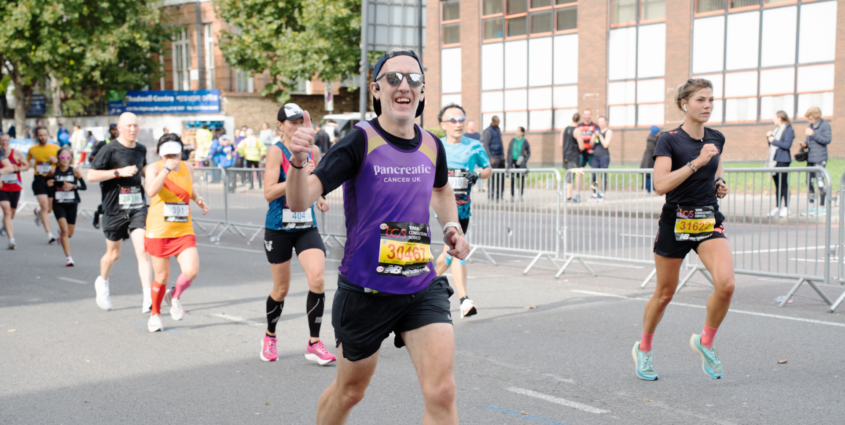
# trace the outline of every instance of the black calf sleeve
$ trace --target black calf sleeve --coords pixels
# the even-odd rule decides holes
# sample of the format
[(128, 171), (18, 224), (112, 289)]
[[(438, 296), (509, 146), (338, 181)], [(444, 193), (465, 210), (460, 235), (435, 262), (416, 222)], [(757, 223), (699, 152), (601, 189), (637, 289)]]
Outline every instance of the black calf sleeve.
[(325, 303), (325, 294), (316, 294), (310, 291), (308, 292), (306, 305), (310, 334), (311, 338), (319, 338)]
[(274, 300), (272, 297), (268, 296), (266, 303), (266, 311), (268, 326), (267, 328), (268, 332), (275, 334), (276, 329), (276, 325), (282, 313), (283, 308), (284, 304), (284, 300), (280, 302)]

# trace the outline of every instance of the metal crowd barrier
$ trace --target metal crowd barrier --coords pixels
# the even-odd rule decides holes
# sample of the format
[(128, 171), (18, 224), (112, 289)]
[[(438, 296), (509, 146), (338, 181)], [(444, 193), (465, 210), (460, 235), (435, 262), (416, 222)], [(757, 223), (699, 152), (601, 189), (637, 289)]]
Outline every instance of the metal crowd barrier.
[(541, 258), (546, 257), (557, 270), (558, 266), (554, 259), (559, 251), (559, 223), (557, 219), (560, 213), (560, 189), (561, 177), (558, 169), (494, 169), (493, 174), (487, 181), (488, 186), (486, 193), (475, 189), (471, 195), (472, 206), (471, 211), (472, 216), (467, 234), (472, 247), (469, 258), (479, 251), (492, 263), (497, 264), (489, 254), (489, 251), (502, 251), (530, 255), (534, 257), (523, 273), (527, 274)]
[[(839, 207), (838, 224), (839, 229), (838, 236), (838, 246), (837, 255), (838, 272), (837, 281), (841, 284), (845, 284), (845, 227), (842, 225), (845, 224), (845, 209), (840, 203)], [(845, 292), (843, 292), (841, 296), (831, 304), (829, 312), (834, 312), (845, 300)], [(839, 194), (838, 199), (841, 200), (845, 199), (845, 175), (844, 173), (840, 179)]]
[[(795, 279), (796, 283), (779, 304), (784, 306), (804, 283), (808, 283), (833, 310), (837, 307), (816, 283), (830, 283), (830, 262), (836, 248), (831, 243), (831, 210), (828, 202), (828, 212), (825, 216), (804, 215), (811, 202), (819, 200), (821, 187), (827, 188), (827, 198), (830, 198), (831, 179), (826, 170), (819, 167), (793, 167), (789, 168), (727, 168), (724, 175), (730, 194), (720, 201), (720, 211), (725, 217), (724, 225), (731, 245), (736, 274)], [(573, 261), (577, 260), (595, 277), (595, 273), (584, 260), (600, 260), (637, 264), (654, 265), (652, 249), (664, 200), (646, 186), (647, 181), (653, 182), (651, 169), (579, 169), (567, 171), (563, 179), (573, 186), (573, 199), (580, 194), (580, 203), (566, 202), (563, 209), (563, 256), (567, 261), (557, 274), (558, 278)], [(712, 279), (693, 251), (685, 260), (683, 267), (691, 271), (679, 282), (677, 291), (681, 290), (696, 272), (701, 272), (712, 284)], [(788, 214), (783, 218), (777, 208), (777, 186), (785, 183), (789, 189), (778, 194), (787, 198)], [(845, 243), (845, 230), (840, 226), (840, 251)], [(644, 288), (655, 275), (654, 269), (640, 286)], [(815, 177), (814, 191), (810, 192), (809, 177)], [(839, 260), (841, 279), (845, 265)], [(845, 300), (845, 293), (838, 302)]]

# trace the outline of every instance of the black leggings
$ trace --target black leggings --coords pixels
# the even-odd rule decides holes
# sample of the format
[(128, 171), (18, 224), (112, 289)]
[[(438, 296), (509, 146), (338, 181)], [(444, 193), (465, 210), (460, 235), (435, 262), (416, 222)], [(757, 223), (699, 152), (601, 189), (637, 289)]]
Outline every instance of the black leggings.
[[(246, 163), (247, 168), (250, 169), (250, 168), (257, 169), (259, 168), (259, 161), (253, 161), (247, 160)], [(250, 188), (254, 188), (254, 176), (252, 171), (247, 171), (247, 177), (250, 184)], [(259, 187), (259, 188), (263, 188), (263, 173), (259, 171), (256, 171)]]
[[(776, 173), (773, 177), (775, 187), (776, 201), (776, 206), (779, 208), (788, 206), (789, 194), (789, 183), (788, 181), (789, 173)], [(787, 162), (777, 162), (775, 167), (782, 168), (788, 168), (791, 164)]]
[[(814, 185), (818, 184), (820, 195), (820, 205), (823, 209), (825, 205), (825, 200), (826, 192), (824, 183), (824, 179), (821, 175), (817, 177), (816, 172), (807, 172), (808, 180), (809, 193), (815, 196), (815, 190)], [(826, 161), (822, 161), (817, 163), (813, 163), (808, 161), (807, 165), (808, 167), (819, 166), (823, 168), (826, 166)]]
[[(521, 197), (524, 193), (525, 181), (526, 173), (517, 172), (510, 174), (510, 188), (511, 196), (514, 197), (515, 195), (515, 186), (518, 180), (519, 184), (519, 193)], [(511, 169), (515, 170), (519, 169), (518, 165), (516, 161), (512, 161), (511, 165)]]

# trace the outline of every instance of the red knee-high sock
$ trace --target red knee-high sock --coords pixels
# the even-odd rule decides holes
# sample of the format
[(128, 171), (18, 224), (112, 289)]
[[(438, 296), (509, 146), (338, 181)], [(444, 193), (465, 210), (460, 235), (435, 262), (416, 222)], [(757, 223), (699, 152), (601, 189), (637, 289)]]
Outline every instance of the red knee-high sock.
[(176, 285), (172, 293), (172, 298), (179, 299), (182, 292), (183, 292), (191, 286), (192, 280), (187, 279), (184, 274), (180, 274), (177, 280)]
[(717, 332), (719, 328), (712, 328), (705, 324), (701, 336), (701, 345), (709, 349), (712, 349), (714, 339)]
[(652, 342), (654, 334), (647, 334), (643, 330), (641, 342), (640, 341), (639, 350), (645, 353), (647, 353), (652, 350)]
[(151, 315), (156, 315), (160, 314), (160, 307), (164, 297), (166, 290), (166, 285), (163, 285), (153, 280), (151, 287), (152, 307)]

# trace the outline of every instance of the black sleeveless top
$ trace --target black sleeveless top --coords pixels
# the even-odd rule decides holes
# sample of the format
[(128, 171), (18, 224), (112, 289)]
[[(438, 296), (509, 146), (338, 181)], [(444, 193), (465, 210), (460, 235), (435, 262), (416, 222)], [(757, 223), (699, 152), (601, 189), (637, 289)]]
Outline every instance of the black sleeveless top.
[[(602, 145), (600, 141), (596, 137), (596, 142), (594, 148), (594, 157), (609, 156), (609, 150)], [(599, 130), (595, 133), (600, 133), (602, 138), (606, 138), (607, 131), (602, 132)]]
[(577, 142), (574, 136), (574, 132), (577, 127), (569, 126), (564, 130), (563, 139), (563, 154), (564, 162), (572, 161), (577, 163), (579, 156), (579, 151)]
[(65, 182), (79, 186), (79, 184), (73, 172), (73, 167), (69, 167), (65, 172), (61, 171), (57, 165), (54, 174), (54, 186), (57, 190), (56, 194), (54, 198), (54, 202), (64, 204), (78, 204), (81, 200), (77, 189), (72, 190), (73, 196), (71, 200), (69, 195), (63, 194), (61, 189), (63, 185), (63, 182)]

